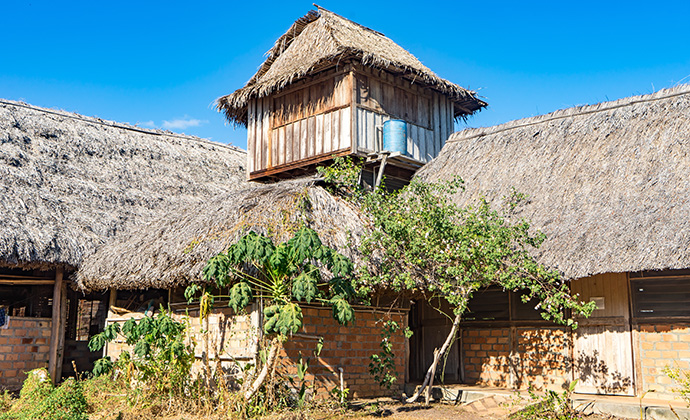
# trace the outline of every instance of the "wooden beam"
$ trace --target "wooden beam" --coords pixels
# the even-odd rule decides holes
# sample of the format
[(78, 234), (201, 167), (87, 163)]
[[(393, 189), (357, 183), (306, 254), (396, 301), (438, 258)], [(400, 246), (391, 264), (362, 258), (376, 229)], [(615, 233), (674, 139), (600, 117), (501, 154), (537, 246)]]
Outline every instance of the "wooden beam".
[(0, 277), (0, 285), (17, 285), (22, 286), (43, 285), (50, 285), (54, 284), (54, 279), (9, 279)]
[(351, 151), (349, 147), (347, 148), (326, 153), (320, 155), (278, 166), (268, 169), (250, 173), (250, 180), (257, 180), (283, 172), (289, 171), (303, 167), (327, 161), (332, 160), (334, 156), (345, 156), (350, 155)]
[(64, 346), (64, 341), (66, 318), (66, 285), (62, 268), (57, 268), (56, 271), (53, 295), (52, 314), (51, 336), (49, 354), (49, 371), (53, 384), (57, 383), (61, 377)]

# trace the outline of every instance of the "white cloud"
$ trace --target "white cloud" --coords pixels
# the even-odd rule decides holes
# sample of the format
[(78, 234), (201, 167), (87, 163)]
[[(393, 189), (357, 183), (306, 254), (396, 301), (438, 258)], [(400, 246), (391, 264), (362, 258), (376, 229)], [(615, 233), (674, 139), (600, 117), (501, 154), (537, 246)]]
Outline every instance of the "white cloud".
[(164, 128), (170, 130), (183, 130), (190, 127), (196, 127), (205, 124), (209, 122), (208, 120), (202, 120), (190, 118), (190, 117), (185, 115), (183, 118), (178, 118), (171, 121), (164, 120), (162, 126)]
[(136, 125), (144, 127), (155, 128), (155, 124), (153, 120), (148, 120), (150, 121), (138, 121), (136, 124)]

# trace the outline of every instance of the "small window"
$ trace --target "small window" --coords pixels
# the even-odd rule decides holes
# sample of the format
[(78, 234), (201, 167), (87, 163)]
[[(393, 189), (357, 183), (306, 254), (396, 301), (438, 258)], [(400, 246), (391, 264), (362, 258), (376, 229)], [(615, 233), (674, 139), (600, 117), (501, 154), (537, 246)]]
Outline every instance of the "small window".
[(469, 302), (468, 309), (463, 320), (470, 321), (499, 320), (509, 320), (509, 294), (499, 287), (488, 287), (488, 288), (475, 292)]
[(533, 299), (523, 302), (522, 297), (529, 292), (520, 291), (518, 292), (511, 293), (513, 312), (513, 320), (542, 320), (541, 311), (537, 309), (538, 301), (537, 299)]
[(631, 286), (633, 298), (633, 307), (634, 317), (640, 318), (663, 317), (690, 317), (690, 276), (680, 275), (681, 276), (653, 277), (637, 277), (631, 278)]

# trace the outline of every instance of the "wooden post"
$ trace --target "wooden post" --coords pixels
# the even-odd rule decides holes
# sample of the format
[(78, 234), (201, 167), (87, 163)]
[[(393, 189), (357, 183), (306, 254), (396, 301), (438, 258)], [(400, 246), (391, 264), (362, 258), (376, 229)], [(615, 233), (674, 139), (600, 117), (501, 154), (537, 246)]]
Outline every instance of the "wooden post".
[(66, 320), (66, 284), (63, 278), (64, 277), (63, 268), (59, 267), (56, 271), (53, 295), (52, 314), (51, 336), (49, 354), (49, 371), (53, 384), (57, 383), (61, 376), (64, 346), (64, 339)]

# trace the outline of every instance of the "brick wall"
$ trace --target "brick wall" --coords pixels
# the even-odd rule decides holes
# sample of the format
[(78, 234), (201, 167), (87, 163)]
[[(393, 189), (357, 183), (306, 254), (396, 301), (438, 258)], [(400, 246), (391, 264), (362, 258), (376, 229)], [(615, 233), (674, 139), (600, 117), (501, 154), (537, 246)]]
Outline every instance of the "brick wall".
[[(305, 307), (303, 313), (303, 329), (287, 342), (281, 354), (280, 367), (281, 372), (295, 377), (300, 350), (304, 358), (311, 357), (307, 378), (309, 385), (314, 385), (314, 390), (318, 397), (326, 397), (332, 388), (339, 385), (339, 367), (343, 367), (345, 387), (350, 389), (349, 397), (357, 398), (387, 394), (400, 395), (405, 379), (405, 370), (407, 358), (407, 342), (401, 330), (392, 338), (398, 381), (390, 391), (382, 390), (369, 373), (369, 356), (379, 352), (383, 320), (393, 319), (403, 326), (407, 325), (406, 315), (396, 314), (389, 316), (382, 312), (356, 310), (355, 325), (341, 326), (332, 318), (332, 309)], [(209, 346), (212, 361), (218, 355), (221, 359), (222, 365), (230, 376), (236, 372), (234, 361), (253, 362), (256, 353), (258, 314), (253, 309), (249, 314), (233, 317), (230, 308), (221, 308), (215, 309), (209, 318)], [(204, 349), (203, 338), (196, 311), (190, 308), (188, 320), (192, 338), (196, 341), (197, 362), (192, 370), (199, 372), (202, 368), (201, 359)], [(115, 342), (108, 344), (107, 353), (114, 360), (127, 346), (121, 336)], [(318, 359), (313, 356), (319, 337), (324, 337), (324, 346)], [(121, 323), (126, 322), (127, 316), (115, 321)], [(182, 314), (174, 316), (179, 319), (183, 318)]]
[[(247, 314), (232, 317), (232, 310), (227, 307), (219, 306), (209, 315), (208, 332), (208, 344), (210, 360), (213, 368), (216, 368), (216, 360), (220, 361), (222, 367), (229, 377), (238, 374), (236, 363), (254, 362), (256, 351), (258, 318), (258, 314), (250, 307)], [(188, 343), (196, 342), (195, 351), (196, 361), (191, 369), (194, 373), (202, 371), (203, 367), (202, 361), (205, 351), (204, 335), (201, 331), (207, 327), (200, 324), (198, 316), (198, 307), (190, 306), (190, 308), (174, 312), (173, 318), (188, 325)], [(113, 342), (107, 344), (107, 353), (114, 361), (124, 349), (131, 351), (121, 335)], [(131, 313), (133, 314), (107, 320), (109, 324), (116, 322), (122, 324), (132, 317), (139, 320), (144, 315), (139, 313)]]
[[(304, 308), (304, 328), (285, 345), (281, 360), (283, 371), (291, 375), (295, 375), (300, 350), (304, 359), (311, 357), (307, 378), (309, 385), (314, 384), (314, 391), (318, 397), (325, 397), (334, 387), (339, 386), (339, 368), (343, 369), (345, 387), (349, 389), (349, 398), (357, 398), (379, 396), (387, 394), (400, 395), (405, 379), (405, 371), (408, 353), (406, 339), (401, 330), (392, 337), (393, 350), (396, 360), (396, 375), (398, 380), (389, 391), (381, 388), (369, 372), (370, 355), (378, 353), (380, 349), (382, 327), (385, 320), (392, 319), (404, 326), (407, 325), (406, 314), (390, 314), (369, 310), (357, 310), (355, 317), (355, 325), (345, 327), (338, 324), (333, 318), (331, 309), (323, 308)], [(319, 358), (315, 360), (313, 353), (319, 337), (323, 337), (324, 345)]]
[(531, 385), (537, 389), (549, 388), (558, 389), (571, 378), (572, 362), (570, 355), (571, 341), (568, 334), (563, 328), (553, 327), (490, 327), (486, 328), (462, 328), (462, 346), (466, 383), (486, 386), (525, 389)]
[(464, 359), (465, 383), (501, 387), (509, 387), (511, 381), (510, 362), (511, 333), (509, 327), (497, 328), (463, 328), (462, 333), (462, 348)]
[(641, 371), (638, 376), (642, 381), (641, 392), (652, 390), (656, 391), (646, 395), (651, 398), (677, 399), (679, 394), (673, 392), (677, 385), (663, 371), (665, 366), (676, 367), (690, 371), (690, 326), (686, 325), (663, 324), (659, 325), (639, 325), (639, 354)]
[(48, 366), (51, 328), (51, 318), (10, 317), (8, 329), (0, 329), (0, 389), (6, 389), (15, 390), (20, 388), (26, 376), (26, 372), (36, 368)]

